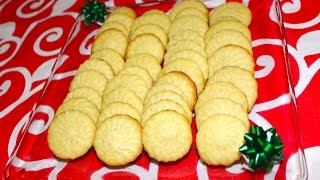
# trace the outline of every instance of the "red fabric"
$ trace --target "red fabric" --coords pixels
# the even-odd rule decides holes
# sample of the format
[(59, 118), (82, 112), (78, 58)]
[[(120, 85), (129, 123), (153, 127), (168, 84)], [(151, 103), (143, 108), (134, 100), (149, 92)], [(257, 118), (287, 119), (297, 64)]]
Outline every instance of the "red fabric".
[[(89, 28), (85, 27), (82, 22), (77, 26), (77, 17), (84, 2), (66, 1), (61, 0), (51, 1), (11, 1), (5, 0), (0, 2), (0, 145), (0, 175), (9, 179), (46, 179), (50, 177), (55, 177), (54, 171), (58, 172), (58, 179), (89, 179), (93, 173), (105, 166), (98, 160), (93, 149), (81, 158), (64, 164), (55, 160), (47, 145), (46, 136), (46, 130), (56, 110), (66, 95), (75, 71), (83, 61), (87, 60), (94, 34), (89, 34), (99, 26), (94, 24)], [(253, 14), (253, 18), (250, 28), (252, 35), (254, 55), (257, 64), (256, 69), (256, 74), (259, 86), (259, 97), (255, 107), (249, 116), (251, 122), (265, 127), (274, 126), (281, 137), (285, 146), (284, 152), (286, 159), (269, 174), (262, 170), (256, 172), (227, 170), (223, 167), (206, 167), (200, 165), (194, 142), (190, 151), (184, 158), (174, 163), (166, 164), (162, 163), (158, 164), (152, 163), (145, 152), (134, 162), (139, 170), (134, 169), (132, 174), (120, 168), (121, 172), (111, 172), (101, 177), (113, 179), (139, 179), (139, 172), (144, 179), (155, 177), (161, 179), (207, 179), (223, 179), (227, 177), (235, 179), (287, 179), (306, 173), (306, 169), (301, 168), (296, 161), (299, 148), (305, 149), (308, 169), (310, 177), (320, 177), (319, 172), (315, 171), (315, 165), (320, 165), (319, 151), (320, 143), (318, 129), (320, 125), (319, 116), (320, 106), (320, 96), (318, 92), (320, 60), (320, 8), (316, 0), (298, 0), (294, 1), (286, 0), (281, 1), (285, 31), (285, 38), (288, 44), (289, 57), (292, 79), (292, 87), (295, 93), (298, 110), (295, 109), (295, 101), (290, 101), (288, 77), (281, 42), (282, 38), (277, 23), (270, 19), (270, 11), (273, 4), (271, 0), (244, 0), (244, 3), (248, 2)], [(172, 8), (174, 1), (163, 2), (159, 4), (143, 6), (135, 5), (133, 0), (115, 0), (114, 5), (130, 5), (139, 15), (147, 10), (156, 8), (167, 12)], [(49, 80), (53, 67), (57, 67), (54, 76)], [(34, 164), (47, 164), (48, 168), (38, 167)], [(68, 37), (73, 28), (75, 37)], [(193, 134), (195, 138), (195, 127), (193, 123)], [(19, 164), (19, 160), (24, 161), (24, 165)], [(16, 160), (9, 161), (10, 157)], [(157, 0), (147, 0), (151, 2)], [(208, 0), (204, 2), (210, 4)]]

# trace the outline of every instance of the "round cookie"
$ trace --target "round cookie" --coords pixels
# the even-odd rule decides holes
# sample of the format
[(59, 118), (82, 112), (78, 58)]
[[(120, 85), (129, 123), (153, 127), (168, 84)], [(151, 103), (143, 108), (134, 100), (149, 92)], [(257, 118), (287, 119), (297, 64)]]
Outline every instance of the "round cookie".
[(239, 153), (239, 149), (244, 143), (244, 136), (246, 132), (247, 134), (247, 129), (241, 120), (231, 116), (227, 115), (215, 115), (206, 120), (202, 125), (196, 136), (196, 145), (198, 153), (203, 161), (210, 165), (223, 165), (227, 166), (230, 165), (241, 158), (241, 154)]
[(147, 107), (162, 100), (170, 100), (175, 102), (182, 106), (185, 111), (189, 120), (191, 121), (192, 119), (192, 112), (189, 107), (187, 102), (182, 95), (170, 90), (167, 90), (156, 93), (148, 98), (145, 99), (144, 103), (144, 107)]
[(88, 59), (90, 60), (86, 60), (83, 64), (81, 64), (77, 72), (80, 73), (87, 70), (93, 70), (99, 72), (104, 75), (107, 80), (109, 81), (114, 77), (114, 73), (112, 68), (111, 67), (106, 61), (97, 59)]
[(143, 102), (138, 95), (135, 94), (134, 91), (128, 88), (124, 87), (119, 87), (112, 91), (108, 94), (104, 94), (103, 97), (103, 104), (101, 109), (102, 109), (108, 106), (110, 103), (119, 102), (127, 103), (131, 105), (137, 109), (140, 114), (142, 114), (143, 108)]
[(97, 122), (97, 127), (98, 127), (108, 118), (118, 114), (127, 115), (139, 121), (141, 120), (141, 115), (136, 108), (131, 105), (127, 103), (121, 102), (113, 102), (109, 104), (105, 107), (105, 108), (101, 110), (100, 115)]
[(187, 122), (191, 124), (191, 119), (187, 119), (188, 115), (187, 113), (181, 105), (171, 100), (164, 99), (164, 100), (159, 101), (150, 105), (147, 107), (145, 107), (143, 112), (141, 121), (140, 122), (143, 127), (144, 127), (146, 123), (152, 115), (157, 113), (161, 111), (168, 110), (173, 110), (185, 116), (187, 121)]
[(235, 2), (230, 2), (221, 5), (211, 11), (209, 16), (210, 22), (210, 24), (215, 21), (216, 18), (227, 16), (230, 16), (235, 18), (242, 22), (243, 24), (247, 26), (250, 24), (252, 17), (250, 9), (241, 3)]
[(177, 59), (181, 59), (180, 58), (184, 59), (188, 59), (193, 61), (196, 62), (201, 70), (202, 73), (205, 81), (208, 79), (208, 66), (207, 59), (202, 55), (198, 52), (194, 50), (188, 49), (184, 49), (186, 50), (182, 50), (170, 55), (171, 56), (166, 56), (165, 60), (164, 61), (164, 66), (169, 63)]
[(173, 22), (169, 30), (169, 34), (168, 32), (169, 38), (170, 38), (174, 35), (179, 31), (184, 30), (191, 30), (196, 31), (203, 37), (204, 37), (206, 32), (208, 29), (208, 24), (203, 20), (199, 17), (191, 15), (186, 15), (179, 18), (174, 21)]
[(110, 93), (114, 90), (120, 87), (126, 87), (134, 91), (136, 95), (137, 95), (143, 100), (148, 92), (148, 88), (146, 84), (141, 77), (137, 75), (133, 75), (121, 74), (122, 75), (118, 75), (112, 79), (106, 88), (104, 92), (105, 94), (109, 94)]
[(157, 80), (156, 84), (161, 83), (167, 83), (172, 84), (179, 88), (182, 91), (183, 95), (187, 100), (190, 109), (193, 110), (195, 104), (197, 100), (197, 89), (195, 84), (190, 78), (190, 77), (182, 72), (175, 71), (177, 72), (173, 72), (167, 73), (162, 76)]
[(100, 73), (96, 71), (88, 70), (86, 71), (84, 71), (76, 75), (72, 81), (70, 86), (69, 91), (71, 91), (78, 88), (85, 87), (93, 88), (93, 89), (97, 90), (100, 95), (102, 95), (105, 88), (108, 83), (108, 81), (103, 74)]
[(178, 19), (183, 16), (190, 15), (196, 16), (199, 17), (207, 23), (208, 23), (208, 14), (203, 13), (201, 10), (191, 7), (190, 8), (186, 8), (182, 10), (176, 15), (175, 19)]
[(139, 27), (134, 31), (133, 32), (130, 37), (130, 40), (132, 40), (139, 35), (146, 34), (146, 33), (155, 35), (155, 36), (159, 38), (163, 45), (165, 47), (168, 41), (168, 38), (166, 33), (160, 26), (153, 24), (144, 24), (146, 25), (142, 25)]
[(222, 81), (231, 83), (238, 88), (246, 95), (248, 102), (248, 112), (250, 112), (254, 105), (258, 95), (258, 84), (256, 80), (252, 74), (248, 71), (241, 68), (232, 66), (233, 67), (225, 67), (219, 70), (207, 81), (207, 85), (211, 84), (218, 81)]
[(103, 24), (103, 25), (108, 23), (111, 22), (118, 22), (122, 24), (126, 27), (127, 31), (130, 32), (131, 27), (134, 21), (134, 18), (129, 15), (125, 13), (113, 13), (109, 15), (108, 16), (104, 23)]
[(127, 38), (129, 36), (129, 32), (126, 27), (126, 26), (119, 22), (113, 21), (112, 22), (108, 22), (104, 24), (100, 27), (96, 36), (97, 36), (103, 32), (103, 31), (111, 29), (115, 29), (119, 30), (125, 34)]
[(143, 68), (147, 70), (150, 74), (154, 82), (155, 81), (156, 81), (158, 74), (161, 70), (161, 67), (156, 57), (153, 56), (149, 54), (138, 54), (140, 55), (136, 55), (129, 58), (127, 58), (126, 62), (125, 67), (131, 66), (135, 66)]
[(211, 116), (218, 114), (225, 114), (233, 116), (241, 120), (246, 126), (249, 129), (250, 124), (249, 123), (247, 112), (242, 109), (242, 106), (231, 100), (226, 98), (213, 98), (205, 103), (203, 106), (196, 111), (196, 121), (197, 129), (201, 131), (201, 124), (205, 121)]
[(206, 86), (204, 90), (198, 97), (198, 98), (197, 102), (195, 106), (195, 110), (198, 111), (205, 103), (214, 98), (227, 98), (241, 105), (244, 111), (247, 112), (248, 110), (248, 104), (247, 99), (244, 93), (238, 88), (231, 83), (225, 82), (219, 82), (219, 81), (212, 84), (206, 85)]
[(136, 18), (136, 14), (134, 10), (130, 8), (125, 6), (120, 6), (122, 7), (118, 7), (114, 9), (111, 13), (112, 14), (123, 13), (128, 15), (132, 18), (134, 19)]
[(237, 21), (241, 23), (237, 18), (230, 16), (220, 16), (222, 17), (218, 17), (216, 18), (212, 21), (211, 22), (209, 17), (210, 26), (213, 26), (218, 23), (222, 21)]
[(96, 128), (94, 121), (86, 114), (79, 111), (67, 111), (62, 113), (54, 118), (49, 127), (47, 139), (49, 148), (54, 155), (59, 158), (69, 160), (75, 159), (85, 154), (91, 147), (93, 143), (94, 139)]
[(149, 72), (145, 69), (138, 66), (126, 66), (124, 69), (119, 72), (119, 76), (121, 74), (133, 75), (137, 75), (141, 77), (144, 81), (146, 84), (149, 90), (153, 85), (153, 80)]
[(240, 32), (244, 35), (245, 35), (247, 39), (251, 41), (251, 33), (248, 27), (247, 27), (240, 22), (239, 21), (229, 20), (223, 20), (218, 22), (213, 26), (211, 26), (208, 30), (205, 35), (205, 43), (207, 43), (211, 37), (213, 35), (223, 30), (235, 30)]
[(203, 56), (206, 58), (207, 58), (207, 56), (206, 52), (202, 46), (195, 41), (187, 40), (181, 40), (183, 41), (179, 41), (171, 46), (167, 48), (167, 53), (165, 55), (164, 59), (167, 59), (167, 57), (172, 55), (173, 54), (182, 50), (191, 49), (189, 50), (194, 50), (198, 52)]
[(182, 1), (174, 6), (169, 16), (172, 21), (174, 21), (178, 13), (179, 13), (184, 10), (188, 8), (194, 8), (200, 10), (203, 14), (208, 15), (208, 10), (207, 8), (202, 2), (198, 1)]
[(56, 115), (58, 115), (62, 113), (67, 111), (74, 110), (80, 111), (86, 114), (96, 122), (98, 118), (99, 114), (99, 108), (98, 110), (94, 103), (89, 100), (85, 98), (72, 98), (68, 100), (63, 102), (58, 109), (56, 113)]
[(167, 45), (167, 49), (169, 49), (172, 45), (177, 43), (179, 41), (183, 41), (185, 40), (190, 41), (194, 41), (198, 43), (201, 47), (205, 48), (205, 45), (203, 37), (196, 31), (192, 30), (178, 30), (176, 34), (171, 37), (169, 43)]
[(255, 64), (253, 57), (247, 50), (240, 46), (234, 45), (227, 45), (220, 48), (213, 53), (211, 57), (208, 58), (209, 73), (209, 77), (211, 77), (215, 72), (224, 67), (229, 66), (235, 66), (239, 67), (248, 71), (252, 74), (254, 74)]
[(155, 35), (151, 34), (141, 34), (143, 35), (139, 35), (132, 40), (129, 45), (127, 49), (126, 59), (140, 54), (148, 54), (152, 55), (157, 58), (157, 59), (160, 65), (162, 63), (165, 49), (161, 41)]
[(142, 153), (143, 147), (141, 139), (142, 129), (138, 121), (126, 115), (114, 115), (103, 122), (98, 128), (95, 134), (94, 144), (94, 148), (97, 154), (98, 158), (108, 165), (111, 166), (118, 166), (125, 165), (133, 161)]
[(95, 52), (90, 56), (90, 59), (100, 59), (106, 61), (111, 67), (113, 69), (114, 75), (117, 75), (119, 71), (123, 69), (124, 63), (125, 62), (123, 58), (121, 55), (112, 49), (108, 48), (104, 49), (102, 49)]
[(145, 125), (142, 132), (142, 140), (144, 148), (150, 157), (155, 159), (161, 162), (168, 162), (175, 161), (181, 158), (188, 153), (192, 143), (192, 136), (190, 124), (186, 120), (184, 116), (174, 111), (162, 111), (150, 117), (148, 121)]
[(96, 37), (94, 41), (93, 42), (91, 50), (93, 54), (94, 53), (99, 50), (103, 49), (108, 48), (112, 49), (118, 53), (123, 57), (124, 57), (127, 48), (128, 42), (128, 40), (125, 34), (119, 30), (115, 29), (110, 29), (104, 31)]
[(164, 14), (157, 13), (153, 13), (151, 14), (143, 15), (137, 18), (132, 25), (131, 30), (131, 32), (133, 32), (139, 27), (146, 24), (154, 24), (160, 26), (167, 34), (171, 25), (171, 21), (168, 16), (167, 16)]
[(248, 40), (241, 32), (233, 30), (223, 30), (219, 32), (218, 32), (212, 36), (206, 45), (206, 52), (208, 57), (211, 57), (214, 52), (220, 48), (226, 45), (237, 45), (242, 47), (249, 51), (252, 56), (252, 46), (251, 41)]
[(64, 101), (66, 101), (72, 98), (85, 98), (94, 103), (99, 110), (100, 110), (102, 102), (102, 97), (95, 89), (88, 87), (83, 87), (75, 89), (74, 89), (68, 93)]
[(175, 60), (165, 65), (163, 69), (160, 71), (159, 76), (160, 77), (167, 73), (177, 71), (182, 72), (188, 75), (190, 78), (195, 84), (197, 88), (197, 92), (199, 93), (203, 90), (204, 86), (204, 78), (200, 68), (199, 67), (197, 63), (191, 60), (187, 59), (175, 59)]

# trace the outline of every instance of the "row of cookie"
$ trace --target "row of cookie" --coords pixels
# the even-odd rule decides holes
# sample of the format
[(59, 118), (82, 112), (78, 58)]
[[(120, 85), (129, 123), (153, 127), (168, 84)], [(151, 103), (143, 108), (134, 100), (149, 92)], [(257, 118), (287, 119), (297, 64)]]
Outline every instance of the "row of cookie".
[[(81, 64), (74, 79), (72, 80), (69, 91), (64, 101), (58, 109), (48, 131), (48, 141), (49, 147), (54, 155), (62, 159), (75, 159), (85, 154), (93, 145), (96, 129), (96, 124), (98, 120), (103, 99), (102, 96), (107, 85), (115, 75), (117, 75), (124, 65), (124, 54), (126, 50), (128, 42), (128, 36), (125, 32), (129, 31), (129, 28), (133, 22), (135, 15), (134, 11), (128, 8), (118, 8), (110, 14), (102, 27), (99, 31), (99, 35), (95, 37), (92, 47), (92, 54), (88, 60)], [(132, 14), (132, 17), (126, 14)], [(125, 22), (124, 24), (119, 22), (121, 21)]]
[[(142, 138), (142, 127), (140, 124), (142, 120), (145, 98), (148, 92), (153, 85), (154, 81), (161, 69), (160, 65), (163, 59), (164, 53), (164, 47), (167, 42), (167, 37), (166, 28), (171, 25), (169, 18), (161, 11), (152, 10), (143, 14), (134, 21), (132, 25), (129, 37), (130, 41), (126, 53), (126, 62), (123, 69), (110, 81), (105, 90), (103, 96), (102, 108), (98, 121), (98, 127), (94, 143), (95, 150), (99, 159), (108, 165), (113, 166), (125, 165), (135, 160), (141, 153), (143, 149)], [(158, 22), (158, 24), (153, 24), (150, 22)]]
[[(239, 147), (244, 143), (244, 136), (247, 132), (250, 125), (247, 113), (252, 109), (257, 97), (257, 82), (253, 75), (255, 64), (252, 55), (252, 51), (250, 31), (247, 27), (251, 20), (251, 13), (249, 9), (240, 3), (226, 3), (213, 10), (210, 14), (210, 22), (211, 26), (205, 35), (206, 51), (209, 58), (208, 62), (209, 68), (209, 77), (204, 90), (199, 96), (195, 109), (197, 129), (198, 129), (196, 140), (197, 150), (202, 160), (211, 165), (229, 165), (240, 159)], [(231, 19), (236, 17), (236, 20)]]
[(182, 1), (174, 6), (169, 16), (173, 22), (169, 32), (169, 42), (166, 48), (166, 52), (164, 66), (163, 70), (160, 75), (160, 76), (165, 73), (173, 71), (180, 71), (186, 73), (193, 81), (197, 87), (197, 92), (199, 93), (203, 90), (205, 82), (208, 77), (208, 73), (207, 56), (205, 51), (205, 47), (204, 38), (205, 34), (208, 29), (208, 10), (206, 6), (200, 1)]
[(151, 158), (164, 162), (169, 162), (178, 160), (188, 153), (192, 143), (192, 134), (191, 129), (192, 117), (192, 113), (197, 97), (197, 92), (201, 91), (204, 85), (204, 76), (208, 77), (208, 71), (206, 59), (206, 54), (204, 48), (204, 35), (208, 27), (207, 23), (208, 19), (208, 9), (199, 1), (184, 1), (175, 5), (169, 16), (172, 21), (172, 24), (169, 30), (169, 42), (166, 47), (166, 52), (164, 66), (160, 72), (156, 82), (147, 95), (142, 118), (143, 131), (142, 138), (145, 150)]

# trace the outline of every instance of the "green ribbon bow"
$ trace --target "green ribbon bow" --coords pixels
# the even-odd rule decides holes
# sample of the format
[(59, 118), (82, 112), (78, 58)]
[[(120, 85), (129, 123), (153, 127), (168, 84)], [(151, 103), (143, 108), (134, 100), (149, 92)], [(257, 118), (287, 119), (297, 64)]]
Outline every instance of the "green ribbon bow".
[(94, 1), (86, 0), (86, 2), (83, 8), (81, 8), (81, 12), (84, 13), (85, 20), (85, 24), (86, 26), (90, 26), (92, 22), (99, 22), (103, 23), (104, 21), (104, 16), (108, 13), (106, 9), (106, 5), (103, 3), (99, 3), (98, 0), (92, 0)]
[(279, 162), (284, 159), (284, 154), (283, 156), (282, 150), (284, 147), (280, 137), (276, 135), (276, 128), (271, 128), (265, 131), (261, 127), (257, 126), (251, 126), (250, 133), (246, 133), (244, 136), (246, 143), (239, 148), (239, 153), (240, 152), (246, 156), (249, 157), (249, 161), (248, 166), (254, 170), (262, 167), (269, 171), (273, 167), (274, 163)]

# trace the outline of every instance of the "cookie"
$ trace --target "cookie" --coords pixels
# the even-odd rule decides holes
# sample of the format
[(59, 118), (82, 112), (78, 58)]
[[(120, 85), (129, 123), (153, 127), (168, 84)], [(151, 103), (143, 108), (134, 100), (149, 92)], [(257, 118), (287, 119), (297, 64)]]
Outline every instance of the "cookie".
[(128, 88), (124, 87), (119, 87), (112, 91), (108, 94), (104, 94), (103, 97), (103, 102), (102, 109), (109, 105), (110, 103), (119, 102), (127, 103), (131, 105), (137, 109), (140, 114), (142, 114), (143, 108), (143, 102), (140, 98), (140, 97), (135, 94), (134, 91)]
[(93, 143), (95, 134), (96, 128), (94, 121), (86, 114), (79, 111), (67, 111), (57, 116), (55, 116), (49, 127), (47, 139), (49, 148), (54, 155), (59, 158), (69, 160), (75, 159), (84, 155), (91, 147)]
[[(183, 91), (180, 88), (175, 85), (171, 83), (167, 83), (163, 82), (165, 83), (156, 83), (149, 91), (146, 97), (145, 96), (145, 101), (147, 101), (150, 97), (155, 95), (164, 91), (171, 91), (176, 93), (177, 94), (181, 95), (186, 102), (188, 102), (188, 101), (184, 94), (183, 95)], [(191, 108), (188, 105), (189, 109)]]
[(238, 119), (229, 115), (217, 115), (209, 117), (202, 125), (200, 129), (197, 133), (196, 138), (196, 145), (198, 153), (201, 159), (205, 162), (210, 165), (223, 165), (227, 166), (230, 165), (241, 158), (241, 153), (240, 155), (239, 149), (244, 143), (244, 136), (247, 131), (246, 127), (241, 120)]
[(125, 67), (134, 66), (140, 67), (146, 69), (150, 74), (154, 82), (156, 80), (159, 72), (160, 72), (161, 68), (161, 67), (156, 57), (153, 56), (148, 54), (139, 54), (126, 59), (126, 62)]
[(126, 67), (118, 73), (120, 74), (135, 75), (137, 75), (143, 79), (146, 84), (149, 90), (153, 85), (153, 80), (150, 74), (146, 69), (136, 66), (128, 66)]
[(223, 16), (215, 18), (211, 21), (209, 17), (209, 22), (210, 26), (213, 26), (218, 23), (222, 21), (237, 21), (241, 23), (237, 18), (230, 16)]
[(136, 18), (136, 14), (134, 10), (128, 7), (124, 6), (120, 7), (118, 7), (114, 9), (111, 13), (111, 15), (113, 15), (119, 13), (125, 14), (130, 16), (130, 17), (134, 19)]
[(134, 119), (126, 115), (114, 115), (103, 122), (98, 128), (95, 134), (94, 144), (94, 148), (99, 159), (109, 166), (118, 166), (125, 165), (133, 161), (142, 153), (143, 147), (141, 139), (142, 129), (137, 120)]
[(126, 28), (129, 33), (131, 29), (131, 27), (135, 19), (129, 15), (125, 13), (112, 13), (112, 15), (108, 15), (106, 20), (104, 21), (103, 25), (108, 23), (111, 22), (117, 22), (123, 24)]
[(244, 93), (238, 88), (231, 83), (218, 81), (212, 84), (206, 85), (206, 86), (204, 90), (198, 97), (198, 98), (197, 102), (195, 106), (195, 110), (198, 111), (205, 103), (214, 98), (227, 98), (241, 105), (244, 111), (248, 113), (248, 104), (247, 99)]
[(158, 13), (152, 13), (154, 14), (143, 15), (137, 18), (132, 25), (131, 30), (131, 32), (133, 32), (139, 27), (146, 24), (154, 24), (160, 26), (167, 34), (171, 25), (171, 21), (167, 15)]
[(170, 56), (166, 56), (165, 60), (164, 61), (164, 65), (165, 65), (177, 59), (188, 59), (193, 61), (196, 62), (201, 70), (202, 73), (205, 81), (208, 79), (208, 66), (207, 59), (202, 55), (198, 52), (194, 50), (189, 49), (185, 49), (172, 54)]
[(175, 71), (177, 72), (173, 72), (167, 73), (162, 76), (158, 79), (156, 83), (167, 83), (172, 84), (179, 88), (182, 91), (183, 95), (187, 100), (190, 109), (193, 110), (195, 104), (197, 100), (197, 89), (195, 83), (191, 80), (189, 76), (181, 72)]
[(162, 100), (170, 100), (175, 102), (182, 106), (185, 111), (187, 116), (190, 121), (192, 120), (192, 112), (189, 107), (187, 102), (182, 95), (170, 90), (167, 90), (156, 93), (148, 98), (145, 99), (144, 103), (144, 107), (147, 107)]
[(127, 50), (126, 58), (129, 58), (136, 55), (143, 54), (148, 54), (152, 55), (157, 58), (159, 64), (161, 64), (163, 60), (164, 52), (165, 50), (163, 45), (161, 41), (155, 35), (151, 34), (143, 34), (134, 38), (130, 43)]
[(56, 113), (56, 115), (58, 115), (64, 112), (74, 110), (80, 111), (86, 114), (95, 122), (97, 121), (99, 114), (99, 110), (95, 105), (94, 103), (89, 100), (85, 98), (72, 98), (68, 100), (63, 102), (59, 107)]
[(180, 51), (183, 50), (189, 49), (194, 50), (198, 52), (203, 56), (206, 58), (207, 58), (207, 56), (206, 52), (202, 46), (195, 41), (187, 40), (181, 40), (183, 41), (179, 41), (171, 46), (167, 48), (167, 53), (165, 55), (165, 59), (169, 56), (170, 56), (175, 53)]
[(141, 121), (140, 120), (140, 125), (145, 126), (146, 123), (152, 115), (157, 113), (161, 111), (168, 110), (173, 110), (185, 116), (190, 125), (191, 123), (191, 119), (188, 119), (188, 115), (187, 113), (181, 105), (176, 102), (169, 100), (164, 99), (152, 104), (147, 107), (144, 108)]
[(229, 20), (223, 20), (218, 22), (213, 26), (211, 26), (208, 30), (205, 35), (205, 42), (207, 43), (211, 37), (213, 35), (223, 30), (235, 30), (241, 32), (247, 39), (251, 41), (251, 33), (248, 27), (247, 27), (240, 22), (239, 21)]
[(106, 77), (102, 74), (96, 71), (88, 70), (81, 72), (76, 74), (76, 75), (72, 81), (70, 86), (69, 91), (73, 91), (75, 89), (83, 87), (87, 87), (92, 88), (98, 91), (99, 94), (102, 95), (105, 88), (108, 83), (108, 81)]
[(168, 38), (166, 33), (160, 26), (153, 24), (145, 24), (140, 26), (134, 31), (132, 33), (130, 37), (130, 40), (132, 40), (139, 35), (146, 34), (146, 33), (155, 35), (155, 36), (159, 38), (159, 39), (162, 43), (164, 47), (165, 47), (168, 41)]
[(104, 92), (105, 94), (109, 94), (114, 90), (120, 87), (126, 87), (134, 91), (136, 95), (137, 95), (143, 100), (148, 92), (148, 88), (146, 84), (142, 78), (136, 75), (134, 75), (120, 74), (122, 75), (118, 75), (112, 79), (106, 88)]
[(196, 111), (196, 119), (197, 129), (201, 131), (201, 124), (205, 121), (211, 116), (218, 114), (225, 114), (233, 116), (241, 120), (246, 126), (249, 129), (250, 124), (249, 123), (247, 112), (243, 110), (241, 105), (229, 99), (225, 98), (213, 98), (208, 101)]
[(105, 108), (101, 110), (97, 123), (97, 127), (99, 127), (106, 119), (118, 114), (119, 115), (127, 115), (139, 121), (141, 120), (141, 115), (136, 108), (131, 105), (127, 103), (121, 102), (113, 102), (109, 104), (108, 104)]
[(163, 69), (160, 71), (159, 76), (160, 77), (167, 73), (177, 71), (182, 72), (188, 75), (190, 78), (195, 84), (197, 88), (197, 92), (199, 93), (203, 90), (204, 86), (204, 78), (200, 68), (199, 67), (197, 63), (191, 60), (187, 59), (175, 59), (175, 60), (165, 65)]
[(190, 41), (194, 41), (198, 43), (202, 48), (205, 48), (204, 38), (196, 31), (192, 30), (178, 30), (175, 35), (173, 35), (170, 39), (169, 43), (167, 45), (168, 49), (174, 44), (175, 44), (179, 41), (183, 41), (185, 40)]
[(249, 25), (251, 22), (252, 17), (250, 9), (241, 3), (235, 2), (230, 2), (221, 5), (211, 11), (209, 16), (210, 22), (210, 24), (215, 21), (216, 18), (222, 17), (229, 16), (233, 17), (237, 19), (241, 22), (246, 26), (250, 26)]
[(109, 22), (104, 24), (100, 27), (96, 36), (97, 36), (103, 32), (103, 31), (111, 29), (115, 29), (119, 30), (125, 34), (128, 39), (129, 35), (129, 32), (126, 27), (126, 26), (120, 23), (121, 22), (111, 21), (113, 22)]
[(99, 50), (108, 48), (113, 50), (120, 54), (123, 58), (124, 56), (127, 48), (128, 42), (128, 40), (125, 34), (119, 30), (115, 29), (110, 29), (104, 31), (96, 37), (92, 45), (91, 51), (94, 53)]
[(252, 74), (248, 71), (238, 67), (232, 67), (225, 67), (217, 71), (207, 82), (208, 85), (218, 81), (222, 81), (231, 83), (238, 88), (246, 95), (248, 102), (248, 111), (249, 113), (254, 105), (258, 95), (258, 85), (256, 80)]
[(160, 162), (170, 162), (175, 161), (181, 158), (188, 153), (192, 143), (192, 136), (190, 124), (186, 121), (186, 117), (174, 111), (162, 111), (150, 117), (150, 118), (143, 129), (142, 134), (142, 140), (145, 150), (150, 157)]
[(75, 89), (74, 89), (68, 93), (64, 101), (66, 101), (72, 98), (85, 98), (92, 102), (96, 105), (97, 109), (100, 109), (101, 107), (102, 101), (102, 97), (95, 89), (88, 87), (83, 87)]
[(203, 13), (202, 11), (193, 7), (189, 7), (191, 8), (186, 8), (182, 10), (176, 15), (175, 19), (178, 19), (183, 16), (190, 15), (196, 16), (201, 18), (201, 19), (207, 23), (208, 23), (208, 14)]
[(174, 21), (173, 22), (169, 30), (169, 34), (168, 32), (169, 38), (170, 38), (178, 32), (182, 30), (191, 30), (196, 31), (203, 37), (204, 37), (206, 32), (208, 29), (208, 24), (203, 20), (199, 17), (191, 15), (186, 15), (179, 18)]
[(172, 21), (174, 21), (178, 13), (179, 13), (184, 10), (188, 8), (192, 8), (200, 10), (204, 15), (208, 15), (208, 10), (207, 8), (202, 2), (198, 1), (182, 1), (174, 6), (169, 16)]
[(106, 61), (111, 67), (113, 69), (114, 75), (117, 75), (119, 71), (123, 69), (124, 63), (125, 62), (122, 56), (118, 53), (112, 49), (108, 48), (104, 49), (102, 49), (94, 52), (94, 53), (91, 54), (90, 59), (100, 59)]
[(151, 14), (159, 14), (164, 15), (166, 14), (162, 11), (157, 9), (152, 9), (150, 10), (149, 10), (143, 13), (142, 16), (150, 15)]
[(208, 56), (209, 57), (211, 57), (214, 52), (220, 48), (226, 45), (237, 45), (242, 47), (249, 51), (252, 56), (252, 46), (251, 41), (248, 40), (241, 32), (233, 30), (223, 30), (219, 32), (218, 32), (212, 36), (206, 45), (206, 49), (205, 49)]
[(254, 74), (255, 64), (253, 57), (249, 52), (249, 51), (240, 46), (234, 45), (227, 45), (220, 48), (213, 53), (211, 57), (208, 58), (209, 73), (209, 77), (211, 77), (215, 72), (224, 67), (229, 66), (235, 66), (239, 67), (248, 71), (252, 74)]
[(78, 73), (80, 73), (84, 71), (91, 70), (96, 71), (104, 75), (107, 80), (109, 81), (114, 77), (114, 73), (112, 68), (111, 67), (106, 61), (98, 59), (88, 59), (90, 60), (86, 60), (83, 64), (81, 64), (78, 70)]

